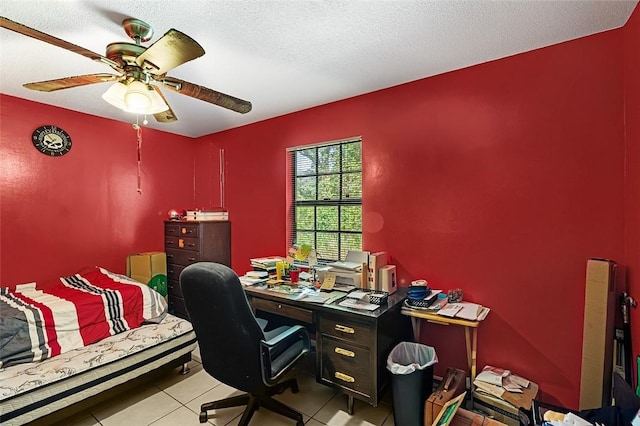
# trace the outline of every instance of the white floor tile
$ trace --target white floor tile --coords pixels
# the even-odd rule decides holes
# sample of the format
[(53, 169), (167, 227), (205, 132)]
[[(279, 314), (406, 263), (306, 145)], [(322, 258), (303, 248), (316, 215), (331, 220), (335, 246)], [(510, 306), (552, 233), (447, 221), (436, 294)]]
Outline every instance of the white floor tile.
[(340, 394), (336, 394), (313, 418), (327, 425), (334, 426), (381, 426), (391, 413), (391, 407), (385, 404), (381, 404), (375, 407), (356, 399), (354, 406), (354, 415), (349, 415), (347, 408), (347, 396)]
[[(243, 393), (224, 384), (220, 384), (211, 390), (190, 401), (186, 406), (188, 408), (199, 416), (201, 404), (214, 401), (241, 394)], [(244, 411), (245, 406), (240, 407), (234, 407), (216, 410), (211, 410), (208, 412), (209, 418), (209, 423), (213, 424), (217, 426), (224, 426)]]
[(336, 394), (336, 390), (332, 388), (316, 382), (315, 377), (307, 374), (298, 374), (295, 378), (298, 380), (299, 392), (296, 394), (292, 393), (290, 389), (286, 390), (283, 394), (277, 395), (274, 398), (288, 405), (298, 411), (308, 416), (312, 417)]
[(211, 390), (221, 383), (208, 374), (203, 368), (201, 364), (193, 363), (190, 372), (185, 375), (181, 375), (178, 368), (174, 374), (169, 375), (153, 383), (181, 403), (186, 404), (197, 397)]
[(139, 426), (148, 425), (177, 409), (182, 405), (179, 402), (153, 385), (147, 385), (135, 389), (129, 394), (120, 395), (98, 405), (90, 411), (100, 422), (104, 426)]
[(188, 408), (181, 406), (181, 407), (158, 420), (152, 423), (150, 426), (180, 426), (199, 425), (199, 416)]
[[(271, 411), (265, 408), (261, 408), (254, 413), (248, 426), (295, 426), (295, 422), (294, 420), (282, 415)], [(226, 425), (228, 426), (237, 426), (241, 418), (242, 413)], [(308, 421), (311, 417), (303, 415), (303, 421)]]

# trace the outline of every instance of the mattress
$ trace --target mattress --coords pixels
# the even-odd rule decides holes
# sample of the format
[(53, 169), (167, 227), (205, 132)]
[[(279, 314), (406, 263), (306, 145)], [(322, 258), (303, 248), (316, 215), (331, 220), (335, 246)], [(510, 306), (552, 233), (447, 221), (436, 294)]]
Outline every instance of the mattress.
[(39, 362), (16, 365), (0, 369), (0, 423), (5, 426), (23, 424), (63, 408), (133, 379), (172, 361), (188, 355), (196, 346), (196, 338), (190, 322), (168, 314), (161, 323), (145, 325), (107, 338), (83, 348), (77, 349)]

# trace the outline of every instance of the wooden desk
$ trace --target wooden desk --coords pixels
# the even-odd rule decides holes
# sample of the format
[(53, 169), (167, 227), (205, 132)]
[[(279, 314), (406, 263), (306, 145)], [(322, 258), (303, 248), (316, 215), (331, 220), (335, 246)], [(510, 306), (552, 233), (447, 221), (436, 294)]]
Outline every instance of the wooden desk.
[(473, 321), (456, 318), (451, 318), (422, 310), (411, 309), (404, 306), (400, 309), (402, 314), (411, 317), (414, 337), (414, 341), (419, 342), (420, 336), (420, 332), (421, 320), (436, 324), (445, 325), (455, 325), (464, 327), (465, 334), (467, 361), (470, 373), (470, 386), (473, 391), (473, 385), (476, 375), (477, 339), (477, 330), (481, 321)]
[(353, 415), (354, 397), (377, 407), (383, 392), (390, 385), (390, 374), (386, 369), (386, 360), (391, 350), (401, 341), (411, 339), (410, 324), (408, 318), (400, 314), (401, 305), (406, 296), (406, 289), (402, 289), (390, 296), (387, 303), (374, 311), (362, 311), (339, 306), (337, 301), (330, 304), (320, 304), (293, 299), (283, 294), (267, 290), (264, 286), (245, 286), (245, 291), (254, 310), (278, 315), (306, 324), (316, 331), (316, 381), (339, 389), (348, 396), (348, 412)]

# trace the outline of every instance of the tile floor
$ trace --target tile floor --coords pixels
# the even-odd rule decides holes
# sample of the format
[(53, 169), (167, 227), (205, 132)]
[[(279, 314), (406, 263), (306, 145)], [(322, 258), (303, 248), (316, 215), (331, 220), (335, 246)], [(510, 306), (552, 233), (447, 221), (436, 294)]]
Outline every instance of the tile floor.
[[(191, 370), (188, 375), (181, 375), (178, 368), (85, 409), (79, 412), (66, 415), (65, 411), (57, 413), (55, 423), (50, 419), (42, 419), (38, 424), (54, 424), (58, 426), (142, 426), (151, 425), (156, 426), (199, 425), (200, 404), (231, 396), (240, 392), (214, 379), (204, 371), (199, 361), (199, 355), (196, 351), (190, 364)], [(355, 401), (354, 415), (348, 415), (346, 396), (331, 388), (317, 383), (309, 368), (313, 362), (303, 362), (301, 367), (295, 373), (299, 386), (299, 393), (295, 394), (288, 390), (275, 398), (291, 406), (303, 414), (305, 425), (316, 426), (322, 425), (349, 426), (394, 426), (390, 391), (386, 393), (378, 407), (373, 407), (359, 400)], [(250, 426), (279, 426), (296, 425), (294, 421), (265, 409), (259, 409), (252, 418)], [(238, 424), (244, 407), (217, 410), (215, 414), (210, 413), (209, 424), (220, 426)]]

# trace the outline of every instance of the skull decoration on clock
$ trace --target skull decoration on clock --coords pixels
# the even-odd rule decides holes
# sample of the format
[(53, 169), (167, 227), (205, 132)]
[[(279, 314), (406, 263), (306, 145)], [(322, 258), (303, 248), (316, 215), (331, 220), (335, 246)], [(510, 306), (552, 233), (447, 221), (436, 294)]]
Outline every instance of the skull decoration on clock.
[(71, 150), (72, 143), (71, 138), (67, 132), (60, 128), (53, 125), (45, 125), (34, 130), (32, 137), (32, 141), (35, 147), (41, 152), (46, 155), (53, 156), (63, 156)]

